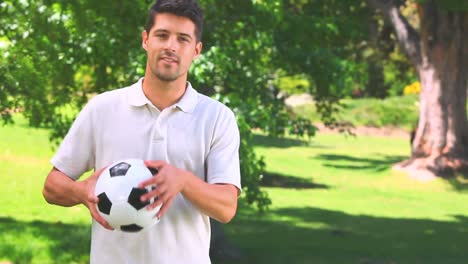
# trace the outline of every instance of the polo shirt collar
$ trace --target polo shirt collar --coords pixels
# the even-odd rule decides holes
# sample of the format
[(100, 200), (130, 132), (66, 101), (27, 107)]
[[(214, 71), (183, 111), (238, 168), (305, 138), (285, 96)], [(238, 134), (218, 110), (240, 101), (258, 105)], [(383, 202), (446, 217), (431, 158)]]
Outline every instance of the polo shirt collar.
[(174, 105), (184, 112), (188, 113), (192, 113), (194, 110), (198, 101), (198, 92), (192, 87), (190, 82), (187, 82), (187, 87), (185, 92), (181, 99)]
[(130, 88), (128, 95), (129, 104), (133, 106), (143, 106), (147, 104), (152, 104), (146, 96), (144, 95), (143, 90), (142, 84), (143, 82), (143, 78), (140, 78), (137, 83), (133, 84)]
[[(172, 107), (177, 107), (184, 112), (188, 113), (192, 113), (194, 110), (198, 101), (198, 93), (192, 86), (190, 82), (187, 82), (187, 87), (185, 92), (181, 99)], [(128, 95), (128, 98), (130, 105), (137, 106), (143, 106), (147, 104), (152, 105), (151, 101), (144, 95), (143, 90), (142, 84), (143, 82), (143, 78), (140, 78), (137, 83), (133, 84)]]

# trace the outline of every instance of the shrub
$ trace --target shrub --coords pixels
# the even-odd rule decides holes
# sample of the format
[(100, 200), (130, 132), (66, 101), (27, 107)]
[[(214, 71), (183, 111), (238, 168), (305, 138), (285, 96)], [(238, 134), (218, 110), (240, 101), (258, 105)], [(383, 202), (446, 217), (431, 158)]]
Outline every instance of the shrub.
[(404, 87), (404, 92), (403, 90), (404, 95), (417, 94), (419, 94), (421, 90), (421, 86), (419, 81), (416, 81), (411, 84)]

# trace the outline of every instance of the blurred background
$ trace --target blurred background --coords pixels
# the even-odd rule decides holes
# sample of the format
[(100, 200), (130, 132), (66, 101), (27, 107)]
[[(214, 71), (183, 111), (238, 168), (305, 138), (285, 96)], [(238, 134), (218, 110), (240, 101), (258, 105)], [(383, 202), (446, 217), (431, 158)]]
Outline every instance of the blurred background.
[[(188, 79), (198, 91), (223, 102), (235, 112), (241, 133), (240, 151), (243, 191), (237, 216), (230, 224), (222, 225), (214, 222), (211, 255), (214, 263), (466, 263), (468, 255), (468, 133), (466, 92), (468, 80), (468, 3), (464, 0), (394, 0), (243, 0), (233, 1), (199, 0), (205, 15), (202, 56), (192, 65)], [(132, 84), (144, 74), (146, 55), (141, 46), (141, 35), (151, 1), (103, 1), (1, 0), (0, 5), (0, 207), (0, 263), (89, 263), (90, 215), (84, 206), (65, 208), (48, 205), (41, 196), (42, 185), (51, 167), (49, 160), (81, 108), (96, 94)]]

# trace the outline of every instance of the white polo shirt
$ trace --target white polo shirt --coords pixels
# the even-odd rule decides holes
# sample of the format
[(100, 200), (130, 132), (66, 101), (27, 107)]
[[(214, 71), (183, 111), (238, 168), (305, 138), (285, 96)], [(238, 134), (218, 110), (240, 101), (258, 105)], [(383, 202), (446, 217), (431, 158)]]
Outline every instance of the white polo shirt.
[[(97, 95), (85, 106), (76, 119), (50, 163), (73, 179), (78, 179), (83, 173), (92, 169), (99, 169), (121, 159), (134, 158), (153, 160), (163, 160), (177, 167), (191, 172), (208, 183), (223, 183), (234, 184), (240, 191), (239, 142), (239, 132), (234, 115), (231, 110), (219, 102), (196, 92), (188, 82), (185, 93), (179, 102), (161, 112), (147, 99), (142, 90), (142, 78), (132, 86)], [(180, 192), (158, 224), (147, 231), (136, 233), (128, 233), (106, 230), (93, 220), (91, 250), (91, 263), (101, 264), (106, 263), (134, 263), (138, 264), (151, 263), (165, 264), (190, 263), (209, 263), (210, 228), (209, 217), (200, 212)]]

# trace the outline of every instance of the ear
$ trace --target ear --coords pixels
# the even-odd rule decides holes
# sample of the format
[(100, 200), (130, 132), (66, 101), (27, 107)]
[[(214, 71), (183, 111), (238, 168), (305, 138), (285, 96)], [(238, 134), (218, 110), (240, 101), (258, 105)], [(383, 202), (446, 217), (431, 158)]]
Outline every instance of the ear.
[(202, 46), (203, 46), (201, 41), (197, 43), (195, 47), (195, 51), (194, 55), (193, 60), (197, 59), (200, 55), (201, 54)]
[(142, 34), (142, 45), (143, 49), (147, 50), (148, 34), (145, 29), (144, 31), (143, 29)]

